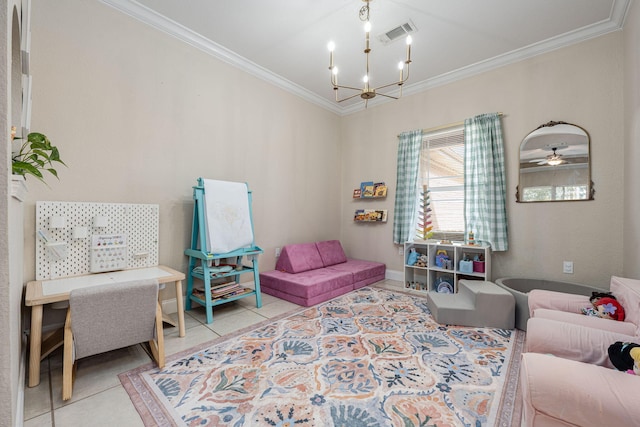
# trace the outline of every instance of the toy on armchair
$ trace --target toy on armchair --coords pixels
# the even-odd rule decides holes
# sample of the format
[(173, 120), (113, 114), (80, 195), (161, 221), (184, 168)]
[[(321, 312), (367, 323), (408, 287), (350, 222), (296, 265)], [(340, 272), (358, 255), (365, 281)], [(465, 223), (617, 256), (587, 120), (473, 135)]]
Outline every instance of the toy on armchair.
[(624, 307), (617, 301), (616, 297), (609, 293), (593, 292), (589, 300), (593, 306), (582, 309), (583, 314), (590, 316), (605, 318), (620, 321), (624, 321), (625, 317)]
[(612, 363), (617, 369), (631, 374), (640, 375), (640, 345), (638, 344), (627, 342), (623, 342), (617, 341), (608, 348), (609, 357)]

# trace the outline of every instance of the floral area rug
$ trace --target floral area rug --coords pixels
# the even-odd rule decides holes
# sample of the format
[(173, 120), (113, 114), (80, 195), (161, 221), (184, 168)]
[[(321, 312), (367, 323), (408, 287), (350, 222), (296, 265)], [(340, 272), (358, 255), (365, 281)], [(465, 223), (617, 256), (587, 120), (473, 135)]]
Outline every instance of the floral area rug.
[(370, 287), (366, 287), (322, 304), (294, 312), (168, 358), (164, 369), (159, 370), (150, 364), (119, 375), (145, 425), (287, 427), (329, 426), (368, 427), (401, 426), (405, 427), (496, 426), (519, 425), (519, 407), (516, 396), (519, 361), (525, 334), (521, 331), (485, 328), (454, 327), (437, 324), (431, 316), (424, 297)]

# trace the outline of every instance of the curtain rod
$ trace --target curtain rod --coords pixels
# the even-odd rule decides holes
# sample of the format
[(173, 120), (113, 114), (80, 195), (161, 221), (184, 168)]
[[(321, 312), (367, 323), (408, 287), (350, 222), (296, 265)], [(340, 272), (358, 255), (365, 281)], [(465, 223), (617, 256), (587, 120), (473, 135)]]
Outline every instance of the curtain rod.
[[(422, 129), (423, 134), (424, 133), (429, 133), (441, 130), (443, 130), (464, 125), (464, 121), (460, 121), (458, 122), (452, 123), (445, 125), (438, 126), (426, 129)], [(501, 117), (505, 115), (501, 112), (497, 112), (498, 116)]]

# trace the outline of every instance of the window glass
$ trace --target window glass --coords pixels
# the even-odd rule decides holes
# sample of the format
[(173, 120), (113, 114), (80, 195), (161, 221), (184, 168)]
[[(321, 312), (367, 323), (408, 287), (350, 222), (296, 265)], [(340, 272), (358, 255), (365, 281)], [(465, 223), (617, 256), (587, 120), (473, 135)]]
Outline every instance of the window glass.
[(464, 143), (463, 126), (426, 134), (423, 138), (420, 160), (420, 168), (418, 184), (420, 189), (426, 185), (430, 193), (431, 220), (435, 237), (444, 237), (448, 235), (463, 235), (464, 231)]

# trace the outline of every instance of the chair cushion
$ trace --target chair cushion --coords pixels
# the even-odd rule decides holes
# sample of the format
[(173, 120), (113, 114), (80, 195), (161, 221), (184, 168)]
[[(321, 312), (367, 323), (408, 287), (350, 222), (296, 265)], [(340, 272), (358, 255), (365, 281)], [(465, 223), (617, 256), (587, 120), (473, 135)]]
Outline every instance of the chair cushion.
[(316, 242), (316, 246), (321, 257), (324, 267), (347, 262), (347, 258), (339, 240), (329, 240), (327, 241)]
[(77, 359), (148, 341), (154, 339), (158, 286), (157, 279), (134, 281), (75, 289), (71, 291), (69, 302), (71, 317), (71, 329), (73, 333), (74, 347)]
[(277, 270), (289, 273), (299, 273), (324, 267), (323, 262), (315, 243), (303, 243), (297, 244), (287, 245), (283, 247), (279, 258), (276, 264), (276, 270)]

